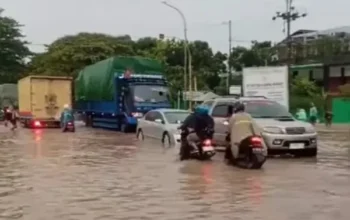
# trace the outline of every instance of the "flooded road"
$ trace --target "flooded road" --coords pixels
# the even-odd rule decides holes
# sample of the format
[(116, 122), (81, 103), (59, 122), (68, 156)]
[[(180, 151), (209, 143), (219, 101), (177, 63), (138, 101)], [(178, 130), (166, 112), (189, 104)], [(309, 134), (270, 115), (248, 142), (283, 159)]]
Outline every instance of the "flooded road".
[(344, 135), (323, 134), (320, 141), (320, 151), (318, 159), (301, 159), (273, 158), (269, 159), (262, 170), (243, 170), (225, 165), (223, 161), (223, 155), (219, 152), (212, 162), (185, 161), (181, 162), (176, 160), (176, 148), (164, 149), (155, 141), (138, 142), (133, 134), (127, 135), (114, 132), (84, 128), (78, 128), (76, 133), (62, 133), (58, 130), (20, 130), (12, 132), (0, 127), (0, 219), (51, 220), (103, 220), (126, 219), (162, 220), (207, 219), (213, 220), (228, 219), (298, 220), (303, 219), (314, 220), (348, 220), (350, 213), (350, 145), (350, 139)]

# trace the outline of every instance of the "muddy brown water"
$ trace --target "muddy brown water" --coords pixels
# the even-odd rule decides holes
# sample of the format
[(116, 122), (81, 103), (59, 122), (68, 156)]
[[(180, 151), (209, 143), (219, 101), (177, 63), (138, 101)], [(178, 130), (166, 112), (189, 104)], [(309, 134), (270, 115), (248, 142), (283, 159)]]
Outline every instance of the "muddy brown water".
[(304, 219), (312, 220), (349, 219), (350, 189), (350, 145), (350, 139), (344, 135), (323, 134), (320, 138), (320, 152), (317, 159), (270, 158), (262, 170), (243, 170), (225, 165), (222, 154), (218, 153), (212, 162), (187, 161), (183, 162), (176, 160), (177, 148), (164, 149), (154, 140), (139, 142), (131, 135), (79, 127), (76, 133), (62, 133), (58, 130), (19, 130), (11, 132), (1, 126), (0, 131), (0, 219), (51, 220), (101, 220), (130, 219), (159, 220), (208, 219), (212, 220), (229, 219), (297, 220)]

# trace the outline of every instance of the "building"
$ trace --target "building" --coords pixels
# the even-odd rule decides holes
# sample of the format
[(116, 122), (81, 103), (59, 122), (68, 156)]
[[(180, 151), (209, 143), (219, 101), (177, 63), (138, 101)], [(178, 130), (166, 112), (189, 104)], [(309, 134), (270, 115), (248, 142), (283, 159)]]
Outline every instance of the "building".
[[(344, 26), (321, 31), (313, 30), (298, 30), (291, 35), (292, 45), (291, 62), (295, 64), (292, 68), (293, 77), (300, 76), (306, 77), (316, 82), (320, 86), (324, 87), (325, 91), (334, 92), (334, 93), (338, 92), (338, 86), (350, 83), (350, 26)], [(288, 58), (287, 41), (285, 38), (284, 40), (277, 44), (277, 56), (280, 63), (286, 63)]]

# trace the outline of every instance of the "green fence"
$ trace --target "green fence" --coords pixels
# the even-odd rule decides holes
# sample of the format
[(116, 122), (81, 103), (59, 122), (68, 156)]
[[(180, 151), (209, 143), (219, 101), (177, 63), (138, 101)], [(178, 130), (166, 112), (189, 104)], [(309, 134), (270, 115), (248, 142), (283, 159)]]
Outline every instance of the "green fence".
[(333, 123), (350, 123), (350, 98), (344, 98), (340, 97), (338, 98), (333, 98), (332, 101), (332, 107), (333, 119)]

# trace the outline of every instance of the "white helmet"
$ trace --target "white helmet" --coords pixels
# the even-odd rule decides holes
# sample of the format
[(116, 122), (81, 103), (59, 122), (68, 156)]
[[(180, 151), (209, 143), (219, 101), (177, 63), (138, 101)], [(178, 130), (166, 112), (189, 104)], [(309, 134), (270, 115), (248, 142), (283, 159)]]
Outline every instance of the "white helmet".
[(69, 109), (69, 105), (67, 104), (65, 104), (64, 107), (64, 109)]

